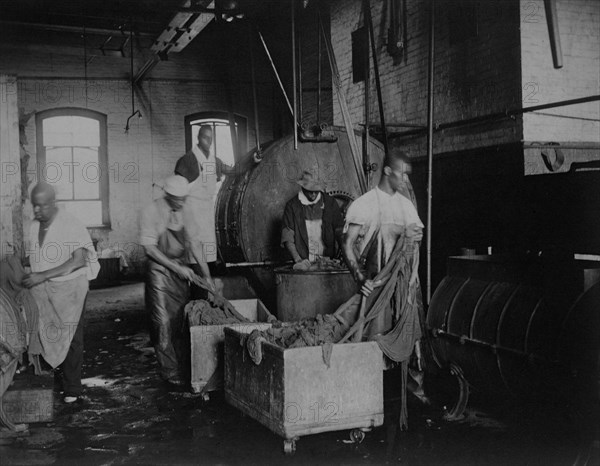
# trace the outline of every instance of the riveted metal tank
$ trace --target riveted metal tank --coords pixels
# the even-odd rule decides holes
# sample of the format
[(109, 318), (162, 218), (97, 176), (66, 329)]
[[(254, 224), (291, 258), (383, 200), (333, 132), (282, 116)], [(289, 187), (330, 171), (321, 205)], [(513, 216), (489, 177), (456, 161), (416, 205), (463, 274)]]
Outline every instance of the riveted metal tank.
[[(434, 293), (427, 315), (427, 326), (431, 333), (431, 345), (433, 356), (439, 367), (449, 368), (459, 379), (463, 393), (452, 414), (459, 415), (467, 401), (469, 388), (474, 388), (491, 396), (527, 399), (534, 397), (568, 395), (581, 380), (598, 379), (600, 321), (600, 262), (571, 260), (567, 261), (548, 260), (535, 257), (498, 256), (469, 256), (449, 258), (447, 274)], [(582, 360), (592, 362), (582, 365)]]
[(318, 314), (328, 314), (333, 312), (357, 292), (357, 286), (349, 270), (329, 270), (299, 271), (293, 270), (291, 266), (274, 269), (275, 275), (278, 316), (281, 321), (294, 321), (309, 317), (314, 317)]
[[(263, 160), (251, 170), (242, 175), (226, 178), (217, 196), (216, 215), (217, 241), (221, 257), (226, 263), (259, 262), (269, 261), (280, 263), (290, 259), (280, 244), (281, 223), (286, 202), (299, 191), (299, 187), (296, 182), (304, 170), (309, 170), (326, 182), (326, 191), (339, 201), (342, 206), (361, 195), (359, 180), (351, 154), (347, 133), (342, 128), (333, 128), (337, 140), (330, 142), (299, 142), (298, 149), (294, 149), (293, 134), (265, 145), (263, 149)], [(266, 303), (275, 295), (275, 277), (272, 269), (255, 267), (248, 269), (250, 283)], [(384, 152), (381, 144), (371, 139), (369, 145), (370, 162), (375, 166), (369, 175), (370, 187), (379, 180)], [(356, 132), (355, 136), (361, 146), (360, 133)], [(276, 304), (271, 301), (270, 311)]]

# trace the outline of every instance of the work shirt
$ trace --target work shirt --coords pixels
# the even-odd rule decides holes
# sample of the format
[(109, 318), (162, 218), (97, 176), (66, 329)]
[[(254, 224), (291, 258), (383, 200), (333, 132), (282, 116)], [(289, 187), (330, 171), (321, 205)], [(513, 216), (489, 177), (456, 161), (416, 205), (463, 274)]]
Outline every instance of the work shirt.
[[(332, 258), (335, 254), (335, 232), (343, 227), (343, 217), (335, 199), (325, 193), (320, 193), (320, 197), (312, 204), (303, 204), (300, 195), (295, 196), (286, 203), (282, 223), (281, 247), (287, 242), (292, 242), (301, 258), (311, 260), (311, 247), (313, 258), (316, 254)], [(303, 198), (307, 201), (301, 190)]]
[[(175, 173), (183, 176), (190, 182), (190, 190), (183, 208), (184, 221), (190, 237), (203, 243), (202, 251), (205, 262), (214, 262), (217, 258), (217, 245), (215, 225), (215, 199), (217, 187), (217, 181), (220, 177), (221, 171), (219, 162), (211, 148), (207, 157), (198, 146), (194, 145), (176, 164)], [(196, 263), (195, 259), (190, 253), (187, 259), (187, 263)]]
[(83, 275), (89, 280), (96, 278), (100, 268), (96, 253), (90, 236), (86, 228), (77, 218), (60, 208), (48, 228), (42, 244), (39, 244), (40, 222), (34, 219), (29, 230), (27, 257), (29, 257), (31, 271), (35, 273), (49, 270), (59, 266), (71, 259), (74, 251), (81, 248), (86, 249), (86, 266), (76, 270), (68, 274), (50, 279), (52, 281), (67, 281)]
[(380, 225), (380, 234), (378, 240), (378, 249), (383, 265), (387, 262), (398, 238), (402, 233), (403, 229), (409, 225), (414, 224), (419, 227), (423, 228), (423, 224), (419, 217), (415, 207), (410, 200), (398, 192), (390, 195), (376, 187), (355, 200), (350, 206), (346, 214), (346, 222), (344, 228), (344, 234), (348, 229), (350, 224), (360, 225), (356, 246), (358, 256), (360, 256)]

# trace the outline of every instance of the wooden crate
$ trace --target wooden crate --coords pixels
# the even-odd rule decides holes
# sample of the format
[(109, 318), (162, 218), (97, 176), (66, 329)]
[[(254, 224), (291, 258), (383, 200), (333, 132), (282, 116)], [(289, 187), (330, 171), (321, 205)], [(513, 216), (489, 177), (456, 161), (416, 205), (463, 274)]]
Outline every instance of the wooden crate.
[(272, 326), (268, 321), (276, 319), (259, 299), (241, 299), (230, 301), (238, 312), (253, 323), (190, 326), (191, 354), (191, 388), (194, 393), (205, 393), (222, 389), (223, 385), (223, 361), (224, 327), (231, 327), (250, 332), (254, 329), (264, 330)]
[(268, 343), (262, 343), (262, 362), (257, 366), (248, 355), (245, 346), (241, 346), (242, 333), (236, 329), (225, 329), (225, 397), (228, 402), (284, 438), (284, 450), (288, 453), (294, 453), (296, 439), (301, 436), (329, 431), (352, 429), (363, 436), (361, 431), (383, 424), (383, 354), (375, 342), (354, 343), (333, 345), (329, 368), (324, 364), (322, 347), (308, 347), (287, 349)]
[(8, 418), (15, 424), (27, 423), (46, 422), (52, 421), (54, 416), (54, 395), (53, 391), (54, 379), (52, 375), (41, 376), (25, 375), (17, 375), (13, 383), (4, 394), (2, 398), (2, 403), (4, 411)]

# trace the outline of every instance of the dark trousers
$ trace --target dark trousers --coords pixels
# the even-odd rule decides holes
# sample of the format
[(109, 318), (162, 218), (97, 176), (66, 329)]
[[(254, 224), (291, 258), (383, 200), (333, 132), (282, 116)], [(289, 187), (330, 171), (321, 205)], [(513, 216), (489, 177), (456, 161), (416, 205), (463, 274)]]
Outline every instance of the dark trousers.
[(72, 340), (66, 358), (60, 366), (62, 373), (62, 384), (65, 395), (74, 396), (79, 396), (82, 392), (82, 387), (81, 380), (83, 360), (84, 338), (84, 317), (83, 311)]
[(184, 313), (184, 308), (189, 300), (189, 286), (186, 281), (179, 278), (172, 272), (161, 265), (151, 261), (148, 266), (145, 292), (146, 306), (150, 312), (151, 326), (151, 337), (155, 350), (161, 377), (166, 380), (177, 377), (186, 379), (189, 371), (189, 363), (188, 354), (190, 350), (189, 344), (186, 344), (186, 336), (190, 332), (185, 328)]

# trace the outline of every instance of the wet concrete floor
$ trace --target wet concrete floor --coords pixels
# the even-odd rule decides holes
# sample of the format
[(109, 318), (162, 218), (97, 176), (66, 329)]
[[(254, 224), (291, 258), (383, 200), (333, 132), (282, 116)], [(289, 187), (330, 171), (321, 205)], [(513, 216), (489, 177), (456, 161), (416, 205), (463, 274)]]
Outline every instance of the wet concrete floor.
[(412, 396), (409, 401), (409, 431), (397, 432), (399, 402), (397, 388), (397, 374), (387, 371), (385, 377), (385, 425), (369, 432), (361, 444), (350, 443), (348, 430), (300, 437), (294, 457), (283, 455), (283, 439), (226, 403), (222, 394), (213, 393), (209, 402), (190, 392), (173, 390), (158, 379), (153, 349), (150, 345), (143, 302), (143, 285), (139, 283), (91, 291), (86, 309), (84, 383), (86, 387), (83, 399), (72, 405), (64, 404), (56, 392), (54, 422), (30, 424), (27, 434), (2, 440), (0, 447), (0, 465), (106, 465), (277, 464), (288, 465), (311, 464), (353, 465), (372, 464), (449, 465), (572, 465), (577, 453), (577, 440), (569, 418), (564, 414), (547, 417), (532, 409), (511, 407), (493, 413), (469, 408), (463, 420), (450, 423), (443, 420), (443, 398), (432, 396), (433, 404), (425, 406)]

